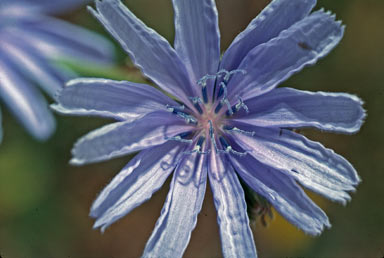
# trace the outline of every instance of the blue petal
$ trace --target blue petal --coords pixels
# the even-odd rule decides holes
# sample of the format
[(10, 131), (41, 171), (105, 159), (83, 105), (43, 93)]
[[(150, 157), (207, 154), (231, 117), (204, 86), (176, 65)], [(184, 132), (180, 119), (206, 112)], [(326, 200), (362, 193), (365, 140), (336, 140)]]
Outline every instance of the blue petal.
[[(208, 174), (216, 208), (218, 214), (217, 219), (219, 226), (223, 253), (224, 257), (257, 257), (255, 245), (251, 229), (250, 229), (246, 203), (243, 190), (238, 178), (230, 164), (223, 157), (218, 159), (223, 163), (219, 167), (226, 170), (224, 171), (214, 171), (219, 166), (210, 166)], [(219, 179), (215, 174), (223, 174), (223, 178)], [(212, 162), (208, 162), (209, 166)]]
[(280, 32), (288, 28), (308, 15), (316, 3), (316, 0), (274, 0), (254, 19), (253, 19), (246, 29), (237, 36), (224, 54), (222, 59), (221, 68), (225, 69), (229, 71), (235, 69), (237, 69), (241, 62), (248, 53), (252, 49), (260, 44), (267, 42), (271, 39), (278, 36)]
[(182, 155), (181, 151), (182, 147), (177, 142), (170, 142), (159, 146), (144, 150), (134, 157), (100, 194), (93, 204), (89, 215), (97, 219), (93, 228), (101, 227), (102, 231), (117, 220), (129, 213), (132, 210), (151, 198), (152, 194), (158, 190), (163, 184), (170, 174), (174, 169)]
[(228, 90), (233, 97), (238, 95), (246, 99), (257, 96), (269, 91), (298, 71), (302, 69), (306, 66), (315, 64), (319, 59), (327, 55), (341, 40), (344, 32), (344, 26), (341, 26), (341, 22), (336, 22), (334, 16), (321, 10), (313, 13), (284, 31), (277, 37), (264, 44), (258, 46), (251, 50), (241, 63), (239, 68), (246, 71), (248, 75), (235, 75), (228, 86)]
[(274, 207), (282, 215), (290, 222), (308, 234), (317, 235), (323, 231), (324, 226), (330, 227), (329, 221), (326, 215), (316, 204), (311, 201), (305, 193), (290, 176), (288, 176), (274, 169), (266, 167), (248, 155), (244, 157), (231, 157), (231, 161), (236, 170), (243, 179), (253, 190), (266, 198)]
[(28, 131), (31, 134), (37, 139), (42, 140), (46, 140), (53, 132), (55, 128), (55, 122), (53, 117), (44, 98), (33, 85), (25, 81), (16, 70), (5, 56), (1, 55), (0, 51), (0, 97), (5, 104)]
[[(174, 43), (176, 51), (186, 65), (191, 78), (196, 82), (205, 75), (210, 74), (215, 74), (218, 69), (220, 57), (220, 33), (218, 25), (218, 14), (214, 0), (173, 0), (173, 4), (175, 12), (175, 43)], [(210, 94), (212, 94), (213, 85), (214, 81), (209, 81)]]
[(60, 20), (49, 17), (43, 17), (36, 21), (28, 23), (25, 26), (13, 28), (15, 32), (26, 41), (30, 43), (48, 58), (70, 58), (87, 62), (96, 62), (102, 64), (108, 64), (112, 62), (114, 57), (114, 48), (112, 44), (102, 37), (97, 34), (82, 28)]
[(120, 0), (105, 0), (103, 1), (96, 1), (96, 5), (97, 11), (90, 9), (94, 15), (116, 39), (122, 46), (137, 66), (142, 69), (143, 74), (148, 77), (164, 90), (177, 97), (186, 104), (190, 102), (188, 97), (197, 96), (190, 86), (191, 84), (184, 65), (173, 48), (169, 44), (167, 41), (153, 30), (149, 28), (136, 17), (122, 4)]
[(197, 216), (201, 209), (205, 194), (207, 177), (206, 162), (205, 155), (196, 154), (192, 154), (183, 159), (175, 171), (167, 198), (153, 232), (144, 250), (143, 257), (182, 257), (190, 239), (191, 233), (196, 226)]
[(287, 130), (261, 128), (253, 127), (255, 134), (253, 137), (243, 134), (236, 133), (235, 138), (241, 147), (249, 151), (249, 154), (265, 165), (283, 172), (292, 177), (306, 187), (332, 200), (344, 203), (351, 198), (346, 191), (354, 191), (356, 186), (360, 181), (356, 171), (350, 163), (345, 159), (331, 150), (325, 148), (319, 143), (311, 141), (303, 136)]
[(16, 67), (17, 65), (19, 71), (32, 80), (36, 82), (40, 86), (53, 98), (54, 94), (64, 86), (64, 82), (69, 78), (64, 75), (64, 73), (59, 72), (52, 64), (33, 48), (29, 46), (23, 41), (18, 37), (10, 34), (6, 34), (7, 38), (6, 40), (3, 40), (0, 49), (4, 51), (4, 55), (8, 55), (9, 62), (12, 62)]
[(363, 102), (358, 97), (343, 93), (310, 92), (297, 90), (290, 88), (277, 88), (264, 95), (251, 99), (245, 103), (251, 112), (234, 120), (239, 122), (256, 126), (267, 127), (299, 128), (300, 127), (314, 127), (322, 130), (345, 133), (354, 133), (359, 130), (363, 122), (366, 113), (362, 107)]
[(59, 93), (57, 98), (58, 104), (52, 105), (55, 110), (63, 114), (80, 115), (94, 115), (114, 118), (118, 120), (133, 120), (155, 111), (162, 110), (166, 111), (167, 104), (176, 106), (178, 104), (153, 87), (146, 85), (123, 81), (116, 81), (104, 79), (90, 78), (80, 78), (68, 82), (66, 87)]
[(149, 114), (133, 122), (119, 122), (108, 125), (93, 131), (79, 139), (72, 150), (73, 157), (70, 163), (78, 165), (105, 160), (124, 155), (147, 148), (165, 143), (169, 137), (173, 137), (178, 134), (192, 130), (194, 127), (186, 125), (184, 121), (171, 113), (162, 111), (158, 111)]
[[(222, 157), (222, 156), (218, 154), (215, 150), (215, 147), (212, 142), (210, 148), (212, 151), (211, 150), (209, 154), (206, 155), (209, 155), (209, 161), (207, 165), (208, 165), (209, 169), (209, 176), (215, 178), (215, 180), (220, 181), (227, 173), (227, 162), (223, 162)], [(216, 144), (217, 148), (222, 149), (223, 149), (219, 141)]]
[(18, 5), (22, 6), (29, 5), (34, 9), (48, 13), (63, 13), (79, 7), (91, 2), (91, 0), (16, 0), (18, 1), (12, 0), (1, 0), (5, 2), (5, 4)]

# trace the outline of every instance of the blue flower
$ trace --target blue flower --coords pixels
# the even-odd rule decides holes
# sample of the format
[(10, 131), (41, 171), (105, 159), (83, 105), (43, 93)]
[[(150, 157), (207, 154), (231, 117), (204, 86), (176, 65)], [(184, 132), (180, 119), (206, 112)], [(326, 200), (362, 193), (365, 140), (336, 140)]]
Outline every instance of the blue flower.
[[(174, 0), (176, 34), (174, 48), (162, 37), (142, 23), (118, 0), (96, 1), (96, 10), (90, 9), (96, 17), (117, 40), (144, 74), (159, 86), (160, 90), (147, 85), (103, 79), (78, 79), (70, 81), (58, 96), (58, 104), (53, 106), (58, 112), (76, 115), (92, 115), (113, 118), (118, 121), (94, 131), (80, 139), (74, 146), (72, 163), (78, 165), (106, 160), (140, 151), (100, 194), (93, 204), (90, 215), (96, 219), (94, 227), (104, 229), (150, 198), (163, 184), (168, 177), (173, 174), (169, 192), (159, 219), (144, 251), (144, 257), (181, 257), (188, 243), (202, 205), (208, 180), (213, 193), (224, 257), (256, 257), (256, 250), (247, 215), (243, 189), (239, 181), (239, 177), (253, 190), (264, 197), (290, 222), (308, 234), (317, 235), (330, 224), (326, 214), (306, 196), (301, 185), (332, 200), (345, 204), (350, 198), (348, 192), (353, 191), (360, 180), (353, 166), (341, 156), (293, 131), (294, 128), (311, 127), (326, 131), (351, 134), (359, 130), (365, 115), (360, 98), (348, 94), (303, 91), (290, 88), (275, 88), (282, 82), (307, 65), (312, 65), (331, 51), (341, 40), (345, 28), (331, 14), (322, 10), (311, 13), (316, 0), (275, 0), (238, 35), (220, 60), (220, 41), (217, 12), (214, 0)], [(162, 92), (175, 97), (170, 98)]]
[[(64, 86), (65, 81), (74, 77), (73, 73), (53, 62), (60, 58), (73, 59), (78, 61), (93, 62), (104, 64), (111, 62), (113, 54), (112, 45), (98, 35), (89, 31), (49, 16), (86, 3), (81, 0), (1, 0), (0, 5), (0, 100), (4, 103), (31, 135), (40, 140), (45, 140), (52, 134), (55, 128), (55, 121), (43, 96), (35, 86), (37, 83), (47, 95), (53, 97), (56, 92)], [(0, 136), (1, 134), (1, 122), (0, 124)]]

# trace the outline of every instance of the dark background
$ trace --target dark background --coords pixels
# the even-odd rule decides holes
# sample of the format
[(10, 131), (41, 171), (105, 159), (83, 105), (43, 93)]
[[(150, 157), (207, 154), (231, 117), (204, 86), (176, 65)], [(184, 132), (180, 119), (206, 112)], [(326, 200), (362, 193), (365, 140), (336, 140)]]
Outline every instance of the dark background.
[[(4, 140), (0, 147), (0, 253), (3, 258), (46, 257), (69, 257), (73, 258), (136, 257), (140, 255), (158, 217), (168, 189), (169, 182), (147, 202), (113, 225), (103, 234), (92, 229), (93, 220), (88, 217), (89, 208), (94, 198), (131, 157), (124, 157), (108, 162), (80, 167), (68, 166), (71, 146), (77, 138), (109, 121), (92, 118), (57, 117), (59, 129), (49, 141), (42, 143), (33, 140), (4, 109)], [(316, 8), (324, 7), (335, 12), (347, 27), (343, 41), (330, 55), (313, 67), (306, 69), (282, 85), (313, 91), (347, 92), (358, 95), (364, 100), (368, 116), (364, 125), (359, 133), (351, 136), (325, 133), (312, 130), (302, 131), (307, 136), (322, 143), (348, 159), (356, 168), (363, 180), (351, 201), (346, 207), (333, 203), (313, 194), (308, 194), (327, 212), (333, 226), (319, 237), (309, 237), (278, 216), (270, 222), (268, 227), (263, 227), (260, 222), (253, 226), (259, 257), (384, 257), (384, 172), (383, 168), (384, 150), (383, 144), (384, 124), (383, 114), (384, 84), (384, 0), (321, 0)], [(231, 41), (266, 4), (268, 0), (217, 0), (222, 38), (222, 49), (226, 48)], [(221, 257), (219, 236), (211, 193), (208, 189), (205, 202), (185, 257)], [(171, 0), (126, 0), (126, 5), (150, 26), (172, 41), (174, 33)], [(118, 50), (118, 66), (107, 69), (76, 64), (71, 64), (82, 76), (98, 76), (119, 79), (143, 80), (132, 66), (124, 53)], [(62, 18), (108, 35), (84, 8), (68, 14)]]

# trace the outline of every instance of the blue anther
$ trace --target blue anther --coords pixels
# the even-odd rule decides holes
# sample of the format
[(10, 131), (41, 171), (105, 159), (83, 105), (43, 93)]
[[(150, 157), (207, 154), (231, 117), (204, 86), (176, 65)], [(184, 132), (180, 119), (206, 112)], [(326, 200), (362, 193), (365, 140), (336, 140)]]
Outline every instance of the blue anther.
[(208, 100), (207, 87), (202, 87), (202, 94), (204, 102), (204, 103), (208, 103)]
[(200, 114), (203, 114), (203, 111), (198, 103), (197, 103), (193, 105), (195, 106), (195, 107)]
[(224, 125), (223, 128), (225, 130), (232, 130), (234, 127), (235, 129), (235, 127), (227, 125)]
[[(208, 103), (208, 97), (206, 85), (207, 85), (207, 81), (211, 79), (215, 79), (219, 78), (223, 76), (231, 76), (227, 74), (231, 74), (231, 73), (225, 70), (221, 70), (216, 73), (217, 74), (211, 75), (207, 74), (197, 81), (197, 84), (201, 86), (202, 86), (202, 94), (204, 102), (204, 103)], [(219, 96), (222, 94), (221, 92)]]
[(201, 136), (200, 136), (198, 140), (196, 145), (201, 147), (204, 141), (205, 141), (205, 137)]
[(190, 131), (182, 133), (179, 134), (179, 135), (181, 138), (185, 138), (191, 135), (193, 133)]
[(193, 143), (193, 140), (189, 139), (184, 139), (187, 137), (191, 135), (193, 133), (190, 131), (182, 133), (181, 133), (173, 137), (166, 138), (166, 140), (172, 140), (181, 142), (186, 143)]
[(200, 136), (195, 146), (191, 151), (186, 151), (182, 153), (185, 154), (191, 154), (195, 153), (202, 154), (207, 154), (211, 152), (209, 151), (205, 152), (201, 151), (202, 147), (203, 142), (204, 144), (205, 138), (206, 137)]
[[(238, 111), (235, 109), (237, 108), (233, 107), (232, 108), (227, 110), (226, 113), (227, 116), (231, 116)], [(233, 112), (228, 111), (230, 110)]]
[(216, 114), (220, 110), (223, 104), (226, 104), (228, 111), (231, 115), (233, 114), (231, 106), (228, 99), (227, 98), (227, 88), (225, 83), (223, 82), (221, 82), (220, 85), (220, 87), (217, 98), (218, 98), (222, 95), (223, 95), (222, 99), (220, 101), (219, 105), (216, 107), (215, 112)]
[(218, 153), (222, 153), (226, 154), (231, 153), (239, 156), (243, 156), (247, 154), (247, 152), (239, 152), (233, 149), (225, 139), (224, 137), (220, 136), (219, 138), (220, 142), (223, 146), (225, 150), (219, 150)]
[(228, 108), (228, 111), (226, 113), (227, 116), (230, 116), (236, 113), (242, 109), (243, 108), (247, 114), (248, 112), (249, 114), (249, 110), (247, 106), (244, 102), (241, 97), (238, 97), (239, 101), (236, 105), (231, 108), (231, 112), (232, 111), (231, 113)]
[(225, 139), (224, 137), (220, 136), (219, 139), (220, 142), (224, 148), (224, 149), (228, 149), (226, 148), (230, 145), (229, 144)]
[(217, 98), (222, 97), (220, 96), (224, 95), (223, 98), (227, 98), (227, 88), (225, 83), (223, 82), (221, 82), (220, 85), (219, 92), (218, 90)]
[(207, 80), (212, 79), (216, 79), (217, 76), (215, 75), (205, 75), (205, 76), (198, 80), (197, 83), (198, 85), (202, 86), (202, 94), (204, 103), (208, 103), (208, 96), (207, 89), (206, 84), (207, 86)]
[(194, 103), (192, 104), (202, 103), (202, 100), (198, 97), (189, 97), (189, 99)]
[(218, 98), (222, 96), (224, 92), (224, 89), (220, 83), (220, 87), (218, 92), (217, 97)]
[(203, 110), (201, 108), (200, 103), (202, 103), (202, 100), (198, 97), (190, 97), (190, 98), (192, 101), (195, 107), (201, 115), (202, 113), (203, 115)]
[(223, 105), (221, 104), (223, 103), (219, 102), (215, 109), (215, 113), (217, 114), (221, 109)]
[(210, 137), (213, 137), (214, 133), (214, 131), (213, 124), (211, 120), (208, 121), (210, 127), (209, 128), (209, 133)]
[(238, 69), (230, 71), (228, 71), (224, 69), (220, 70), (216, 74), (212, 75), (207, 74), (197, 81), (198, 85), (202, 86), (202, 94), (204, 103), (208, 103), (208, 98), (207, 89), (206, 84), (207, 86), (207, 81), (211, 79), (215, 79), (223, 77), (223, 82), (220, 83), (220, 88), (217, 95), (217, 98), (221, 97), (224, 93), (226, 99), (227, 98), (226, 89), (226, 84), (230, 79), (233, 74), (238, 73), (246, 74), (245, 70)]
[(167, 108), (169, 112), (171, 112), (176, 115), (182, 118), (188, 123), (197, 124), (197, 119), (190, 115), (182, 111), (183, 110), (186, 108), (182, 105), (183, 106), (172, 106), (167, 104), (166, 107)]
[(220, 151), (218, 150), (215, 138), (213, 125), (211, 120), (209, 120), (209, 133), (211, 140), (211, 141), (214, 146), (215, 151), (218, 152)]
[(193, 140), (189, 139), (183, 139), (186, 137), (190, 135), (192, 133), (190, 132), (185, 132), (187, 133), (182, 133), (176, 136), (172, 137), (166, 138), (166, 140), (170, 140), (186, 143), (193, 143)]
[(226, 99), (222, 99), (221, 102), (226, 104), (227, 108), (227, 111), (230, 116), (233, 115), (233, 110), (228, 100), (229, 99), (224, 98)]
[(198, 122), (196, 118), (186, 113), (180, 111), (176, 111), (176, 112), (177, 113), (173, 112), (174, 113), (178, 116), (184, 119), (188, 125), (189, 124), (191, 123), (193, 124), (197, 124)]
[(166, 107), (168, 110), (168, 111), (176, 114), (177, 111), (182, 111), (186, 108), (185, 107), (184, 105), (179, 106), (175, 106), (169, 105), (167, 103)]

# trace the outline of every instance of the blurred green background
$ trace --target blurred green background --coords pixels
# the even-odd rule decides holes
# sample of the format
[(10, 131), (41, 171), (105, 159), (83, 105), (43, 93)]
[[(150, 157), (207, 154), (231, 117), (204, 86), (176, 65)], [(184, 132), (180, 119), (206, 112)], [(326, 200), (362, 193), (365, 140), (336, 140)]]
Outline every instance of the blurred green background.
[[(99, 164), (76, 167), (68, 166), (71, 146), (77, 138), (109, 121), (92, 118), (57, 117), (58, 129), (52, 138), (44, 143), (34, 141), (4, 109), (4, 140), (0, 147), (0, 254), (2, 258), (47, 257), (96, 258), (115, 257), (139, 257), (158, 217), (168, 189), (168, 183), (146, 203), (112, 226), (103, 234), (92, 229), (92, 219), (88, 217), (89, 208), (94, 198), (131, 157), (125, 157)], [(319, 237), (314, 238), (307, 236), (278, 216), (265, 227), (258, 223), (253, 226), (259, 257), (384, 257), (384, 142), (384, 0), (319, 0), (317, 9), (321, 7), (331, 10), (348, 26), (342, 42), (330, 55), (313, 67), (306, 69), (282, 85), (313, 91), (347, 92), (360, 96), (364, 101), (368, 116), (366, 122), (358, 134), (350, 136), (324, 133), (312, 130), (302, 131), (307, 137), (321, 142), (346, 157), (356, 168), (363, 180), (352, 200), (345, 208), (310, 193), (311, 197), (327, 212), (333, 226)], [(231, 41), (269, 1), (265, 0), (216, 0), (219, 11), (223, 50)], [(219, 236), (211, 194), (209, 190), (185, 257), (221, 257)], [(171, 41), (174, 34), (171, 0), (126, 0), (126, 5), (148, 24)], [(96, 76), (139, 81), (143, 80), (122, 51), (118, 48), (118, 66), (105, 69), (79, 64), (71, 64), (83, 76)], [(66, 15), (62, 18), (108, 35), (84, 8)]]

